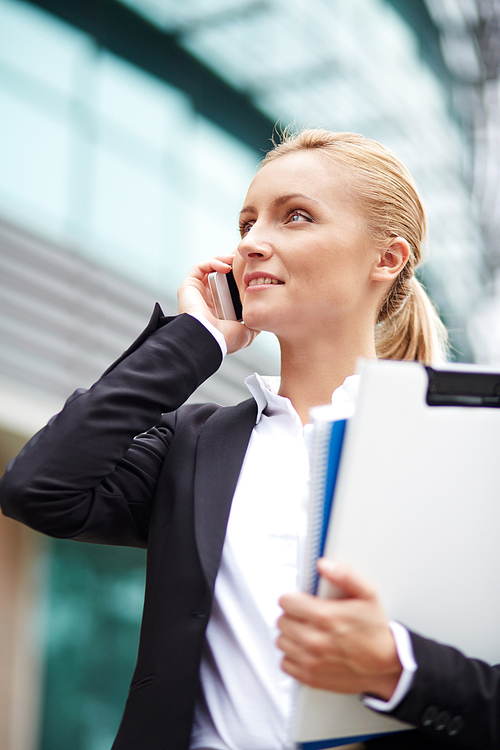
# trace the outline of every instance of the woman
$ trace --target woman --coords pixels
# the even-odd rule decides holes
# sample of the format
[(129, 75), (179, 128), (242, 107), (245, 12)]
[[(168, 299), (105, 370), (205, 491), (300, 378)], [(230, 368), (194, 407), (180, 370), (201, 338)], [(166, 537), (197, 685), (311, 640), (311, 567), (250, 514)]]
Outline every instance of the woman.
[[(284, 750), (287, 746), (294, 677), (332, 690), (370, 693), (378, 709), (406, 713), (400, 717), (420, 726), (420, 710), (408, 690), (413, 654), (403, 656), (376, 596), (354, 573), (322, 564), (321, 573), (342, 586), (350, 596), (341, 613), (303, 594), (286, 594), (296, 588), (297, 562), (305, 528), (305, 489), (308, 467), (302, 429), (311, 406), (333, 400), (343, 409), (354, 398), (356, 382), (352, 377), (357, 357), (381, 356), (430, 362), (443, 357), (444, 330), (414, 275), (425, 227), (421, 203), (407, 170), (382, 146), (356, 135), (306, 130), (270, 151), (252, 183), (240, 216), (241, 239), (235, 255), (214, 259), (194, 267), (178, 291), (180, 316), (165, 319), (157, 307), (146, 331), (89, 391), (74, 393), (61, 413), (27, 445), (6, 473), (1, 488), (4, 512), (50, 535), (92, 542), (148, 546), (146, 595), (138, 661), (114, 750), (135, 749)], [(252, 398), (238, 406), (182, 405), (197, 386), (217, 369), (223, 356), (250, 344), (260, 329), (275, 332), (281, 346), (281, 380), (276, 393), (258, 375), (248, 380)], [(228, 272), (231, 265), (242, 297), (245, 324), (216, 319), (206, 277), (212, 271)], [(405, 745), (390, 737), (383, 747), (435, 747), (434, 725), (406, 734)], [(488, 725), (482, 747), (493, 747), (493, 726)], [(474, 687), (474, 698), (485, 708), (492, 704)], [(448, 734), (446, 740), (460, 746), (460, 733)]]

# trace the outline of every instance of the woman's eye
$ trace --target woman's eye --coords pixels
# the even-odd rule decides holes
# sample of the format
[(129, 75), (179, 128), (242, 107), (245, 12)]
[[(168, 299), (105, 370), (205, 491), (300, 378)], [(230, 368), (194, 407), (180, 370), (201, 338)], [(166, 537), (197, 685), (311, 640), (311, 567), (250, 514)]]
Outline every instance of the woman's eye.
[(240, 233), (240, 237), (244, 237), (248, 233), (251, 228), (253, 224), (249, 222), (245, 223), (241, 223), (239, 229)]
[(290, 213), (287, 218), (287, 223), (311, 222), (313, 220), (306, 214), (295, 210)]

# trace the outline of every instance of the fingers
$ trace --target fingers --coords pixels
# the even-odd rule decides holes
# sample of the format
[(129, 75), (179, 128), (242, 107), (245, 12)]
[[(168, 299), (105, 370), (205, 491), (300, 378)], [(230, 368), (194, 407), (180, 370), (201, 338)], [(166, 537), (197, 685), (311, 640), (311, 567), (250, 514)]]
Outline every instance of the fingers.
[(365, 599), (370, 599), (377, 595), (372, 585), (356, 572), (348, 565), (330, 560), (326, 558), (320, 558), (317, 562), (317, 568), (320, 575), (336, 588), (341, 590), (344, 596)]
[(282, 634), (288, 639), (300, 645), (306, 651), (317, 654), (322, 653), (326, 649), (332, 652), (344, 653), (346, 639), (360, 619), (359, 607), (354, 599), (346, 608), (346, 600), (331, 600), (299, 594), (287, 594), (281, 598), (280, 602), (284, 611), (277, 623)]
[(352, 662), (350, 655), (344, 651), (343, 637), (335, 630), (317, 629), (307, 622), (296, 620), (285, 614), (278, 623), (281, 629), (277, 644), (283, 653), (281, 666), (284, 671), (299, 681), (312, 687), (344, 693), (363, 692), (369, 683), (363, 669), (359, 669), (357, 664)]
[(304, 593), (286, 593), (279, 600), (280, 605), (286, 614), (299, 620), (308, 620), (314, 617), (315, 611), (319, 612), (324, 601), (312, 595)]
[(320, 686), (318, 682), (319, 674), (323, 672), (327, 663), (332, 664), (336, 657), (328, 649), (328, 640), (324, 631), (318, 630), (306, 622), (294, 619), (287, 615), (283, 615), (278, 622), (281, 632), (277, 640), (277, 645), (283, 653), (282, 669), (296, 679), (312, 686)]
[(177, 293), (180, 313), (186, 312), (190, 313), (215, 316), (215, 311), (213, 304), (212, 296), (209, 289), (208, 280), (209, 274), (215, 271), (222, 273), (227, 273), (231, 270), (232, 256), (220, 256), (195, 265), (191, 268), (181, 285)]
[(321, 560), (318, 565), (321, 575), (344, 594), (344, 598), (330, 599), (317, 597), (302, 593), (285, 594), (279, 600), (284, 612), (277, 622), (281, 633), (276, 643), (284, 653), (282, 668), (297, 679), (312, 686), (340, 692), (370, 692), (378, 696), (391, 695), (399, 676), (401, 669), (392, 633), (380, 601), (373, 587), (347, 565)]
[(208, 282), (208, 277), (211, 272), (216, 271), (223, 273), (228, 273), (232, 267), (233, 255), (225, 255), (213, 258), (193, 266), (179, 288), (177, 292), (179, 312), (204, 317), (223, 334), (227, 345), (227, 350), (229, 354), (249, 346), (260, 332), (249, 328), (242, 322), (220, 320), (217, 316)]
[(194, 265), (190, 270), (186, 278), (190, 277), (204, 280), (211, 272), (215, 271), (223, 273), (227, 273), (230, 271), (234, 257), (233, 255), (224, 255), (215, 257), (201, 263)]
[(360, 684), (359, 676), (354, 674), (343, 665), (339, 663), (335, 664), (329, 663), (328, 665), (315, 659), (294, 659), (285, 655), (282, 660), (281, 666), (284, 672), (288, 674), (300, 682), (314, 688), (342, 693), (359, 693), (364, 691)]
[[(304, 650), (292, 640), (287, 640), (285, 636), (281, 636), (279, 646), (284, 653), (281, 665), (282, 669), (288, 674), (303, 683), (315, 687), (324, 687), (324, 682), (319, 675), (324, 671), (325, 661), (312, 653)], [(337, 670), (337, 676), (339, 668), (344, 672), (340, 664)]]

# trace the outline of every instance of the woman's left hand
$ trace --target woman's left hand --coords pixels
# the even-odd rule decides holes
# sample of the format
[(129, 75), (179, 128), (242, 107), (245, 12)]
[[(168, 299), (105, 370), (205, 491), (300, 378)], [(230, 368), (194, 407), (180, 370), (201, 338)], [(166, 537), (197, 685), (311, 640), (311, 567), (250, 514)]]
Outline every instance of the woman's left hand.
[(337, 599), (325, 599), (303, 593), (284, 594), (279, 600), (284, 613), (277, 622), (281, 633), (276, 644), (284, 653), (282, 669), (301, 682), (313, 687), (341, 693), (363, 693), (389, 700), (395, 690), (402, 670), (391, 629), (376, 592), (368, 583), (347, 566), (324, 559), (318, 561), (318, 572), (337, 588), (342, 590), (345, 598)]
[(180, 313), (187, 313), (203, 316), (215, 326), (224, 336), (229, 354), (233, 353), (250, 345), (260, 331), (250, 329), (242, 322), (226, 320), (221, 320), (217, 317), (208, 281), (209, 274), (214, 271), (227, 273), (231, 268), (234, 255), (216, 257), (193, 266), (179, 288), (177, 294)]

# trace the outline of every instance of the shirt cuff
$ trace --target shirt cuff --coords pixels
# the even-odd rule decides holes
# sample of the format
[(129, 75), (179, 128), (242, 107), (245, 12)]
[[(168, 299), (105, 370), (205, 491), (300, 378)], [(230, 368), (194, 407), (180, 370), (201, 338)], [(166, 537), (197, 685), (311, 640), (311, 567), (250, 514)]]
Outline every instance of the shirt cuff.
[(223, 334), (211, 323), (203, 316), (191, 313), (187, 313), (196, 319), (213, 335), (220, 347), (222, 354), (223, 359), (227, 353), (227, 345)]
[(397, 685), (389, 701), (384, 701), (380, 699), (369, 696), (362, 696), (362, 702), (366, 706), (380, 712), (391, 712), (400, 703), (410, 690), (417, 667), (410, 636), (408, 631), (401, 623), (394, 621), (390, 621), (389, 625), (393, 634), (399, 659), (403, 669)]

